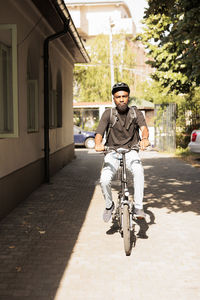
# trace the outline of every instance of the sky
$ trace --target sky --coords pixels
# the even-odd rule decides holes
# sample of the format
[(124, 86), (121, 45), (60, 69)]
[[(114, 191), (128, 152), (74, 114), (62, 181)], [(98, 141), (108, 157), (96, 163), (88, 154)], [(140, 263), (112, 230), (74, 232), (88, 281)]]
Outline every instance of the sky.
[(133, 17), (133, 20), (136, 26), (136, 29), (137, 33), (141, 31), (142, 24), (139, 22), (142, 20), (144, 12), (145, 7), (147, 7), (147, 1), (145, 0), (124, 0), (127, 4), (128, 5), (130, 10)]

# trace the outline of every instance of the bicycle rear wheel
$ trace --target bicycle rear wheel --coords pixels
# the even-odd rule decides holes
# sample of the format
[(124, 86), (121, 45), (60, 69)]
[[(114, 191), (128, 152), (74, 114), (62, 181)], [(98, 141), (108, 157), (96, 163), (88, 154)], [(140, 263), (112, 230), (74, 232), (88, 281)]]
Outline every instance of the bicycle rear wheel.
[(131, 239), (130, 224), (130, 220), (129, 209), (128, 205), (123, 205), (123, 225), (122, 223), (123, 229), (123, 235), (124, 245), (124, 249), (127, 257), (128, 256), (129, 256), (131, 252)]

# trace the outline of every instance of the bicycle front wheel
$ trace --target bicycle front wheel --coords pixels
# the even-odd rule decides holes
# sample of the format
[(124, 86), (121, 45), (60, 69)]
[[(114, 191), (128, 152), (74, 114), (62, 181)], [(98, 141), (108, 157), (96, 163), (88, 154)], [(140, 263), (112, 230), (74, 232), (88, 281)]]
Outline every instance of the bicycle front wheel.
[(130, 220), (129, 209), (128, 205), (123, 205), (123, 225), (122, 223), (123, 229), (123, 235), (124, 245), (124, 249), (127, 257), (128, 256), (129, 256), (131, 252), (131, 241), (130, 224)]

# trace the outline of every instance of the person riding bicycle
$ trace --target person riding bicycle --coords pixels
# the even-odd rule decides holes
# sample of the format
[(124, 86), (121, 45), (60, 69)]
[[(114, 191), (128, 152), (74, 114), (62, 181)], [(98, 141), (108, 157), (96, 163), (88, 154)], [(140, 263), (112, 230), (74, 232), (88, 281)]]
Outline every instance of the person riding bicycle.
[[(143, 150), (150, 144), (148, 139), (149, 133), (147, 125), (142, 112), (135, 107), (130, 107), (128, 106), (130, 90), (128, 84), (121, 82), (117, 82), (112, 88), (112, 93), (116, 108), (113, 108), (105, 110), (101, 118), (96, 131), (95, 142), (95, 150), (98, 152), (104, 151), (105, 148), (103, 142), (104, 135), (107, 131), (105, 146), (117, 149), (120, 148), (131, 149), (126, 155), (126, 166), (131, 172), (134, 178), (134, 215), (139, 218), (145, 218), (145, 214), (143, 208), (144, 180), (144, 173), (138, 151), (130, 148), (139, 143), (140, 145), (140, 149)], [(111, 151), (106, 154), (104, 158), (104, 164), (101, 172), (100, 183), (105, 202), (106, 207), (103, 213), (103, 220), (107, 223), (110, 219), (115, 206), (115, 205), (112, 199), (111, 182), (119, 167), (120, 160), (119, 159), (119, 154), (114, 151)], [(140, 128), (142, 137), (140, 139), (139, 130)]]

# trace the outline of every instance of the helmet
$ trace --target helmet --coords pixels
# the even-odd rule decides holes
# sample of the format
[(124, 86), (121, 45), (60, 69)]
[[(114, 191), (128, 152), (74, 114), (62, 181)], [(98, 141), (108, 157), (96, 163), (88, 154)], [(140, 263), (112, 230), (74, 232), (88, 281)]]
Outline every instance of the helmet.
[(114, 85), (112, 88), (112, 94), (113, 96), (116, 92), (121, 91), (125, 91), (129, 93), (130, 93), (130, 91), (129, 87), (126, 83), (120, 82), (115, 84)]

